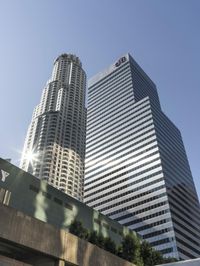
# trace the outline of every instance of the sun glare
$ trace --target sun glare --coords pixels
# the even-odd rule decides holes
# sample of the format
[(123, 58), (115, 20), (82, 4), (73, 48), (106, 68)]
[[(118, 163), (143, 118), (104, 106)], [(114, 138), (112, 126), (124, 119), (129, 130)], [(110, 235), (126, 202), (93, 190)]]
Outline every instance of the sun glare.
[(37, 154), (32, 151), (28, 151), (25, 155), (25, 157), (28, 161), (32, 163), (37, 160)]

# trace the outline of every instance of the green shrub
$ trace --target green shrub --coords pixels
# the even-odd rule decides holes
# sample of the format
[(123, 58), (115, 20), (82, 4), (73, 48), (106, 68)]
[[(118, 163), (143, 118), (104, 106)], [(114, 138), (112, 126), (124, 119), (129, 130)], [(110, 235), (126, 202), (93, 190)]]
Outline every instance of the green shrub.
[(76, 220), (74, 220), (71, 224), (69, 228), (69, 232), (83, 239), (87, 240), (89, 235), (88, 230), (84, 228), (81, 222)]
[(88, 241), (92, 243), (93, 244), (97, 245), (98, 241), (98, 235), (96, 231), (93, 231), (89, 233)]
[(141, 250), (140, 253), (143, 260), (144, 266), (153, 266), (159, 264), (171, 262), (174, 262), (178, 260), (174, 258), (164, 258), (162, 254), (158, 251), (151, 247), (151, 246), (147, 241), (143, 241), (141, 244), (140, 249)]
[(115, 242), (110, 239), (110, 237), (106, 237), (108, 238), (105, 238), (104, 243), (104, 249), (114, 254), (117, 254), (117, 250)]
[(163, 258), (162, 254), (158, 251), (151, 247), (151, 245), (146, 241), (141, 241), (137, 235), (133, 234), (129, 234), (124, 237), (123, 238), (120, 246), (117, 248), (115, 242), (108, 237), (104, 238), (102, 234), (99, 234), (95, 231), (89, 232), (85, 229), (80, 221), (74, 220), (69, 228), (69, 232), (98, 246), (112, 253), (117, 255), (122, 258), (136, 264), (138, 266), (153, 266), (159, 264), (170, 262), (174, 262), (178, 260), (174, 258)]
[(134, 263), (139, 266), (144, 264), (141, 258), (140, 251), (140, 240), (136, 235), (132, 234), (127, 234), (122, 240), (121, 246), (118, 251), (118, 255), (126, 260), (127, 260)]

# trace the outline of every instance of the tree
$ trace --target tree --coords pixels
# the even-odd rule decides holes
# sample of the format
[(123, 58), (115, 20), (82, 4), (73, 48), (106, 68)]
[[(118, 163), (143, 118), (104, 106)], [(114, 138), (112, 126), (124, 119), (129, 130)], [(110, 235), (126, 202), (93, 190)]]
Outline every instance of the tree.
[(152, 248), (150, 244), (146, 241), (144, 241), (141, 243), (140, 252), (142, 259), (143, 257), (144, 266), (153, 266), (159, 264), (171, 262), (178, 261), (174, 258), (163, 258), (162, 254), (158, 251)]
[(89, 236), (88, 241), (96, 245), (101, 248), (104, 248), (105, 240), (105, 239), (102, 234), (98, 234), (97, 231), (94, 231), (90, 232)]
[(102, 234), (98, 234), (97, 241), (97, 246), (104, 249), (105, 239)]
[(106, 250), (123, 258), (124, 259), (134, 263), (138, 266), (153, 266), (159, 264), (178, 261), (176, 258), (163, 258), (162, 254), (158, 251), (151, 247), (151, 245), (146, 241), (141, 241), (137, 235), (131, 233), (125, 236), (122, 240), (121, 244), (117, 249), (115, 242), (108, 237), (106, 239), (102, 234), (98, 234), (96, 230), (89, 233), (87, 229), (85, 229), (80, 221), (74, 220), (71, 224), (69, 228), (69, 232), (83, 239), (87, 240), (93, 244), (98, 246)]
[(134, 263), (139, 266), (144, 264), (143, 263), (143, 262), (140, 255), (140, 242), (139, 238), (136, 235), (132, 234), (128, 234), (123, 238), (121, 246), (118, 253), (119, 255), (120, 256), (126, 260), (127, 260)]
[(164, 261), (162, 254), (158, 251), (153, 249), (152, 250), (152, 262), (153, 264), (152, 265), (162, 264)]
[(93, 232), (90, 232), (88, 240), (90, 242), (93, 244), (97, 245), (98, 241), (98, 235), (96, 231), (91, 231)]
[(143, 241), (141, 244), (140, 248), (140, 252), (142, 259), (143, 257), (143, 262), (145, 266), (151, 266), (153, 265), (152, 262), (153, 264), (152, 259), (152, 248), (148, 242), (147, 241)]
[(154, 265), (163, 263), (164, 261), (162, 254), (158, 251), (157, 251), (151, 247), (151, 246), (147, 241), (143, 241), (141, 244), (140, 250), (141, 256), (143, 259), (143, 261), (145, 266), (154, 266)]
[(177, 259), (172, 257), (167, 257), (169, 258), (162, 258), (165, 260), (162, 262), (166, 263), (175, 262), (179, 261)]
[(115, 242), (110, 239), (110, 237), (106, 237), (108, 238), (105, 238), (104, 242), (104, 246), (105, 250), (106, 250), (114, 254), (117, 254), (117, 250)]
[(76, 220), (74, 220), (71, 224), (69, 228), (69, 232), (79, 237), (80, 238), (87, 240), (89, 235), (88, 230), (84, 228), (81, 222)]

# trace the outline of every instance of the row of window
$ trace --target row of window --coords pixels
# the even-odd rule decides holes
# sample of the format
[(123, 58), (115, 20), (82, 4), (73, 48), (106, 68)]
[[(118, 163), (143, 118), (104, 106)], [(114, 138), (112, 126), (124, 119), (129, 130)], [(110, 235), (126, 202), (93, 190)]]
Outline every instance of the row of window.
[(112, 72), (108, 75), (107, 75), (102, 79), (99, 80), (93, 84), (94, 85), (89, 86), (88, 91), (89, 98), (95, 96), (100, 93), (105, 93), (105, 91), (101, 91), (99, 88), (105, 89), (104, 88), (105, 86), (103, 85), (107, 84), (108, 90), (113, 81), (114, 83), (115, 84), (122, 79), (123, 79), (124, 75), (130, 71), (129, 69), (129, 65), (127, 64), (126, 64), (122, 66), (124, 67), (119, 69), (119, 68)]
[[(107, 213), (108, 216), (115, 220), (115, 219), (115, 218), (111, 216), (113, 216), (116, 214), (121, 213), (121, 211), (123, 215), (124, 211), (126, 211), (139, 206), (150, 202), (152, 205), (152, 202), (166, 196), (168, 194), (164, 193), (159, 194), (161, 195), (157, 195), (146, 199), (138, 202), (134, 204), (118, 209), (110, 213)], [(116, 219), (118, 221), (120, 221), (117, 218)]]
[(104, 227), (108, 230), (110, 229), (111, 231), (117, 234), (117, 233), (122, 236), (123, 234), (123, 232), (121, 230), (119, 231), (115, 228), (111, 226), (108, 226), (110, 225), (106, 223), (101, 221), (100, 219), (94, 218), (94, 222), (98, 224), (99, 226), (103, 226)]
[(129, 226), (133, 225), (134, 224), (140, 223), (146, 220), (154, 218), (165, 214), (170, 212), (170, 210), (168, 209), (167, 209), (151, 214), (138, 219), (130, 221), (130, 222), (123, 223), (123, 225), (128, 227)]
[(172, 240), (168, 238), (163, 238), (165, 239), (158, 240), (151, 242), (150, 241), (151, 246), (154, 246), (152, 247), (156, 246), (168, 243), (172, 242)]
[[(113, 139), (112, 145), (107, 145), (107, 143), (106, 141), (96, 146), (92, 147), (91, 151), (89, 153), (88, 150), (88, 146), (87, 149), (87, 154), (86, 158), (89, 159), (99, 158), (100, 154), (102, 157), (102, 155), (107, 154), (115, 149), (116, 149), (130, 142), (133, 142), (135, 139), (134, 145), (136, 145), (146, 139), (155, 135), (155, 132), (152, 121), (152, 118), (150, 118), (140, 125), (136, 126), (137, 130), (135, 132), (133, 127), (133, 131), (127, 130), (127, 131), (123, 133), (123, 138), (121, 135), (117, 137), (122, 137), (119, 139), (115, 138), (115, 140)], [(146, 136), (147, 133), (149, 133), (152, 132), (153, 134)], [(130, 133), (127, 135), (125, 135), (125, 133)], [(115, 144), (120, 144), (117, 146), (115, 146)], [(122, 143), (123, 140), (125, 140), (126, 141)], [(138, 134), (136, 134), (140, 132), (142, 133)], [(96, 155), (95, 157), (92, 155)], [(130, 139), (128, 138), (133, 137)]]
[[(198, 228), (193, 224), (187, 220), (185, 219), (180, 215), (172, 209), (171, 208), (172, 218), (174, 222), (176, 219), (176, 217), (182, 221), (183, 223), (187, 224), (187, 227), (189, 230), (188, 226), (199, 233), (200, 233), (200, 229)], [(180, 226), (184, 228), (184, 225), (180, 225)]]
[(172, 253), (173, 252), (173, 248), (171, 246), (170, 248), (162, 249), (158, 251), (160, 252), (164, 255), (165, 254)]
[[(167, 156), (165, 157), (160, 151), (161, 159), (163, 162), (163, 168), (165, 172), (166, 176), (166, 179), (169, 184), (177, 184), (177, 182), (182, 183), (184, 182), (190, 189), (194, 187), (192, 177), (190, 180), (191, 174), (189, 173), (187, 173), (187, 169), (186, 168), (184, 172), (184, 169), (178, 164), (178, 160), (175, 167), (175, 160), (171, 158), (173, 156)], [(195, 192), (194, 191), (196, 190), (193, 190), (192, 192), (193, 196)], [(193, 201), (197, 202), (197, 198)]]
[[(99, 186), (104, 184), (109, 183), (114, 180), (116, 180), (120, 177), (124, 177), (125, 175), (125, 178), (124, 179), (120, 178), (118, 181), (113, 183), (113, 185), (118, 185), (118, 184), (126, 182), (128, 180), (133, 179), (138, 176), (143, 176), (141, 175), (145, 174), (145, 176), (138, 179), (134, 181), (134, 184), (137, 184), (137, 182), (140, 182), (152, 177), (155, 175), (160, 174), (160, 171), (155, 172), (149, 175), (148, 172), (160, 167), (162, 165), (160, 164), (156, 164), (156, 165), (138, 173), (134, 174), (130, 176), (127, 176), (135, 170), (133, 170), (131, 169), (127, 171), (125, 171), (109, 179), (107, 179), (89, 188), (84, 190), (86, 192), (94, 189), (95, 188), (99, 187)], [(101, 178), (98, 179), (101, 180)], [(88, 182), (87, 186), (89, 184)], [(131, 184), (133, 184), (132, 182)], [(110, 185), (112, 185), (111, 183)]]
[[(118, 100), (115, 104), (109, 105), (106, 109), (106, 113), (104, 113), (104, 109), (102, 107), (102, 111), (96, 112), (96, 116), (98, 116), (98, 121), (96, 120), (94, 116), (91, 120), (95, 121), (95, 128), (97, 124), (98, 126), (98, 122), (103, 122), (100, 120), (106, 121), (112, 117), (112, 115), (114, 115), (121, 112), (121, 111), (125, 111), (125, 110), (129, 109), (133, 110), (133, 101), (134, 100), (130, 99), (130, 95), (126, 94), (129, 96), (123, 99), (123, 101), (118, 102)], [(94, 123), (92, 122), (90, 123), (87, 119), (87, 129), (89, 133), (92, 128), (93, 128)], [(136, 109), (135, 107), (134, 109)]]
[[(102, 159), (102, 162), (101, 160), (97, 163), (97, 162), (94, 164), (99, 165), (94, 168), (91, 167), (94, 165), (90, 165), (89, 169), (91, 169), (92, 170), (86, 171), (86, 174), (88, 174), (100, 169), (111, 162), (113, 167), (115, 161), (115, 164), (119, 164), (119, 159), (121, 159), (120, 161), (120, 164), (124, 162), (126, 159), (126, 161), (131, 158), (131, 160), (135, 158), (134, 164), (141, 160), (143, 158), (140, 158), (136, 160), (136, 158), (147, 153), (147, 152), (157, 148), (157, 143), (155, 144), (155, 140), (154, 140), (149, 143), (148, 144), (154, 143), (154, 145), (149, 145), (147, 146), (147, 144), (146, 143), (140, 146), (130, 150), (131, 147), (135, 147), (135, 143), (130, 145), (130, 146), (124, 148), (119, 151), (117, 151), (111, 155), (109, 155), (110, 161), (106, 160), (107, 158), (107, 157)], [(131, 154), (132, 156), (130, 157), (125, 159), (125, 156), (129, 155)], [(142, 147), (146, 147), (146, 146), (148, 147), (148, 148), (141, 150)], [(124, 153), (121, 152), (128, 150), (128, 152)], [(105, 171), (110, 168), (104, 168)], [(113, 156), (118, 155), (120, 156), (115, 157)], [(104, 161), (105, 159), (106, 161), (106, 163), (104, 163)], [(123, 157), (124, 159), (125, 160), (122, 160)], [(149, 148), (148, 146), (152, 146), (150, 147)], [(100, 162), (100, 165), (97, 164), (99, 164)]]
[(184, 246), (191, 250), (197, 254), (200, 255), (200, 250), (193, 247), (188, 243), (187, 243), (178, 237), (176, 237), (176, 241), (179, 243), (180, 243)]
[[(188, 187), (189, 186), (186, 187), (186, 185), (186, 184), (181, 183), (183, 184), (174, 185), (177, 183), (171, 182), (171, 187), (167, 189), (169, 189), (170, 192), (170, 190), (175, 191), (175, 190), (178, 191), (178, 196), (180, 192), (183, 197), (184, 195), (184, 199), (186, 199), (186, 197), (189, 201), (193, 201), (193, 204), (197, 205), (199, 208), (199, 202), (198, 204), (197, 199), (192, 197), (191, 192)], [(199, 220), (200, 218), (200, 213), (196, 208), (195, 213), (198, 217)], [(188, 207), (188, 211), (191, 212), (191, 208), (189, 209)], [(186, 190), (185, 187), (188, 188)], [(170, 182), (167, 183), (170, 184)], [(187, 208), (186, 209), (187, 211)]]
[[(128, 127), (125, 125), (119, 130), (110, 133), (110, 136), (105, 137), (105, 136), (101, 139), (99, 139), (93, 140), (86, 144), (87, 153), (91, 148), (92, 151), (96, 150), (97, 147), (102, 147), (105, 143), (107, 148), (108, 147), (110, 146), (109, 142), (110, 140), (113, 146), (114, 141), (121, 141), (127, 137), (126, 133), (128, 133), (130, 135), (135, 135), (135, 138), (139, 136), (138, 135), (142, 136), (142, 130), (152, 125), (152, 116), (148, 114), (148, 115), (141, 120), (139, 119), (136, 125), (134, 124), (136, 123), (131, 123)], [(98, 144), (97, 146), (95, 145)]]
[[(133, 189), (128, 190), (127, 186), (128, 185), (124, 186), (127, 188), (127, 191), (126, 191), (115, 196), (112, 196), (113, 193), (120, 191), (122, 192), (122, 188), (120, 187), (116, 189), (112, 190), (112, 194), (110, 191), (106, 193), (100, 195), (100, 196), (93, 198), (92, 199), (87, 201), (87, 205), (88, 204), (92, 202), (96, 201), (107, 196), (110, 196), (109, 199), (104, 200), (100, 202), (102, 206), (105, 203), (116, 200), (123, 197), (138, 191), (143, 189), (152, 185), (163, 181), (163, 177), (158, 179), (157, 179), (150, 182), (137, 187)], [(93, 195), (97, 194), (98, 192), (97, 190), (95, 194), (94, 192)], [(107, 188), (104, 189), (107, 190)], [(129, 185), (128, 186), (129, 188)]]
[[(186, 256), (190, 259), (194, 259), (197, 258), (197, 257), (193, 255), (185, 250), (184, 250), (178, 246), (177, 248), (179, 252), (185, 255)], [(182, 258), (183, 260), (186, 258)], [(181, 258), (181, 254), (180, 255)]]
[[(117, 178), (129, 173), (136, 170), (136, 168), (133, 168), (127, 171), (128, 166), (133, 166), (133, 164), (131, 164), (129, 165), (123, 166), (111, 172), (91, 181), (86, 184), (85, 185), (85, 191), (89, 191), (90, 189), (89, 187), (87, 190), (86, 186), (91, 184), (110, 176), (115, 174), (121, 171), (121, 170), (125, 170), (126, 171), (122, 171), (124, 172), (116, 176), (116, 175), (112, 177), (108, 180), (103, 181), (99, 184), (103, 184), (111, 181), (117, 179)], [(156, 166), (151, 167), (147, 168), (147, 166), (144, 171), (141, 171), (136, 174), (135, 174), (131, 177), (133, 178), (147, 172), (148, 171), (152, 170), (160, 166), (160, 160), (161, 159), (157, 158), (140, 165), (140, 168), (144, 167), (148, 165), (157, 161), (157, 162)], [(99, 185), (98, 183), (97, 186), (93, 186), (92, 188), (100, 186)]]
[[(177, 184), (177, 182), (181, 183), (185, 182), (188, 186), (189, 187), (191, 188), (193, 184), (193, 181), (192, 184), (190, 183), (192, 180), (189, 182), (187, 182), (189, 176), (183, 171), (185, 170), (180, 167), (177, 167), (177, 164), (172, 160), (168, 157), (168, 160), (161, 155), (161, 159), (163, 162), (163, 168), (165, 172), (167, 183), (169, 179), (174, 180), (175, 184)], [(170, 160), (170, 164), (169, 161), (169, 159)], [(170, 176), (170, 178), (167, 177)], [(175, 177), (177, 178), (172, 178)], [(165, 171), (166, 170), (168, 171)], [(198, 208), (197, 209), (198, 211)]]
[[(176, 161), (182, 168), (183, 169), (187, 172), (188, 175), (192, 175), (190, 173), (189, 167), (187, 167), (188, 162), (186, 160), (185, 153), (184, 155), (183, 149), (177, 149), (176, 145), (174, 143), (170, 145), (169, 144), (165, 139), (164, 142), (163, 140), (161, 145), (159, 141), (159, 143), (160, 149), (163, 155), (163, 157), (167, 158), (168, 160), (171, 159), (172, 161)], [(173, 146), (173, 152), (171, 148), (171, 147)]]
[[(52, 200), (52, 195), (45, 191), (43, 191), (36, 187), (32, 185), (31, 186), (30, 184), (29, 189), (32, 191), (36, 193), (37, 193), (41, 192), (43, 196), (50, 200), (51, 198)], [(53, 201), (58, 204), (58, 205), (63, 206), (68, 209), (71, 210), (73, 210), (73, 206), (66, 202), (64, 202), (61, 200), (55, 197), (53, 197)]]
[[(161, 190), (165, 188), (165, 185), (161, 185), (161, 186), (156, 187), (134, 196), (120, 201), (120, 205), (121, 205), (128, 202), (129, 203), (134, 200), (145, 196), (155, 192)], [(110, 214), (109, 215), (109, 216), (119, 212), (121, 212), (125, 210), (132, 209), (134, 207), (136, 207), (142, 204), (144, 204), (153, 200), (156, 199), (160, 198), (160, 195), (164, 196), (163, 195), (163, 193), (159, 195), (153, 196), (155, 197), (148, 198), (139, 202), (137, 202), (134, 204), (124, 207), (120, 207), (120, 209), (115, 211)], [(98, 209), (100, 212), (105, 211), (109, 209), (111, 209), (117, 206), (119, 207), (119, 203), (117, 201), (117, 203), (107, 206), (103, 208)], [(94, 207), (94, 208), (102, 204), (100, 203), (91, 206)]]
[(196, 241), (192, 238), (190, 237), (182, 231), (176, 228), (175, 227), (175, 232), (176, 232), (188, 240), (193, 244), (194, 244), (198, 247), (200, 247), (200, 243)]
[[(125, 167), (128, 168), (130, 166), (137, 164), (137, 163), (142, 161), (146, 159), (150, 159), (153, 155), (159, 155), (157, 156), (158, 158), (156, 159), (160, 158), (159, 153), (159, 152), (157, 149), (156, 151), (141, 158), (140, 158), (133, 162), (131, 160), (131, 162), (126, 164)], [(110, 170), (114, 169), (113, 168), (111, 165), (110, 167), (108, 167), (104, 169), (103, 169), (96, 173), (96, 172), (88, 177), (84, 178), (87, 179), (91, 179), (93, 177), (98, 176), (98, 175)], [(120, 165), (122, 165), (124, 163), (128, 162), (127, 159), (123, 159), (125, 160), (120, 161)], [(136, 170), (142, 167), (145, 164), (141, 164), (137, 166), (134, 169)], [(110, 175), (114, 172), (109, 172), (109, 176)], [(152, 161), (148, 161), (146, 164), (150, 163)], [(131, 152), (128, 153), (131, 154)], [(119, 166), (119, 163), (118, 164)]]
[(171, 231), (173, 231), (173, 227), (168, 227), (170, 228), (165, 228), (157, 231), (153, 231), (153, 232), (142, 235), (142, 238), (145, 239), (151, 238), (157, 236), (167, 233)]
[[(110, 127), (110, 123), (114, 120), (116, 124), (118, 118), (119, 122), (123, 120), (124, 123), (126, 118), (126, 117), (130, 117), (130, 112), (133, 116), (132, 117), (132, 119), (138, 116), (137, 115), (144, 113), (146, 110), (151, 109), (148, 107), (150, 106), (146, 104), (149, 102), (145, 102), (145, 106), (143, 103), (140, 107), (139, 105), (140, 108), (133, 108), (133, 103), (124, 107), (124, 101), (122, 107), (123, 108), (119, 108), (119, 104), (115, 105), (117, 106), (116, 112), (114, 113), (113, 114), (113, 110), (110, 112), (106, 114), (105, 113), (104, 109), (103, 112), (103, 124), (100, 118), (98, 113), (98, 119), (95, 124), (95, 127), (93, 124), (91, 129), (90, 130), (87, 123), (87, 133), (88, 137), (93, 134), (99, 129), (104, 130)], [(110, 115), (110, 117), (106, 117), (109, 113)], [(113, 108), (113, 106), (109, 108), (109, 109)], [(108, 125), (107, 127), (103, 127), (106, 125)], [(117, 116), (115, 115), (120, 114)], [(125, 117), (125, 118), (123, 117), (124, 115)], [(123, 115), (122, 113), (123, 110)], [(127, 114), (128, 112), (128, 116)]]
[(151, 79), (149, 77), (137, 63), (132, 57), (131, 59), (131, 66), (130, 64), (132, 75), (133, 73), (133, 77), (137, 77), (139, 80), (143, 81), (143, 83), (155, 90), (156, 90), (156, 86), (155, 85)]
[[(130, 78), (128, 79), (124, 79), (125, 81), (122, 85), (122, 83), (115, 84), (114, 87), (109, 87), (109, 91), (106, 96), (104, 93), (103, 97), (99, 97), (96, 99), (92, 101), (89, 98), (89, 104), (88, 102), (89, 108), (89, 113), (88, 113), (90, 120), (89, 118), (89, 123), (90, 121), (96, 112), (100, 111), (101, 110), (106, 107), (109, 107), (110, 100), (112, 97), (112, 104), (114, 104), (120, 98), (119, 96), (121, 96), (121, 98), (123, 98), (127, 95), (129, 95), (130, 98), (130, 94), (132, 91), (132, 83)], [(123, 95), (122, 93), (123, 90)]]
[(120, 133), (121, 136), (122, 132), (122, 130), (127, 129), (127, 130), (123, 132), (123, 135), (124, 134), (129, 131), (135, 129), (140, 125), (145, 122), (147, 122), (148, 119), (152, 118), (152, 115), (150, 110), (148, 110), (141, 114), (137, 117), (135, 119), (129, 118), (127, 121), (118, 121), (120, 122), (120, 125), (115, 125), (115, 124), (111, 127), (108, 128), (110, 129), (106, 132), (102, 131), (98, 132), (100, 133), (92, 136), (93, 137), (87, 138), (87, 150), (91, 145), (94, 146), (95, 142), (93, 141), (99, 142), (105, 139), (106, 139), (108, 143), (109, 138), (112, 139), (116, 134)]
[[(108, 162), (107, 160), (110, 159), (109, 161), (111, 161), (117, 158), (112, 158), (116, 155), (124, 151), (128, 150), (133, 147), (135, 149), (131, 149), (131, 153), (133, 153), (137, 151), (141, 151), (143, 149), (142, 148), (151, 146), (153, 144), (157, 144), (156, 138), (154, 133), (147, 136), (147, 134), (146, 133), (152, 132), (152, 129), (149, 130), (144, 133), (144, 138), (137, 140), (138, 139), (137, 137), (135, 142), (135, 137), (131, 139), (127, 138), (126, 139), (128, 140), (122, 143), (120, 142), (116, 142), (120, 144), (119, 145), (112, 148), (113, 149), (106, 150), (108, 149), (103, 150), (103, 153), (97, 155), (99, 156), (95, 157), (89, 157), (89, 158), (86, 162), (86, 168), (88, 168), (88, 169), (94, 165), (95, 164), (101, 163), (105, 161), (106, 159), (106, 165)], [(125, 155), (129, 154), (129, 152), (123, 155), (121, 153), (120, 157), (116, 157), (118, 158), (122, 158)], [(143, 151), (144, 153), (144, 148)], [(114, 153), (112, 152), (115, 151)]]
[(88, 91), (89, 99), (95, 99), (95, 98), (105, 94), (109, 91), (109, 88), (114, 86), (119, 83), (121, 83), (121, 80), (124, 80), (124, 77), (126, 77), (125, 80), (129, 77), (130, 77), (130, 71), (128, 66), (126, 66), (123, 70), (117, 71), (119, 70), (118, 68), (116, 72), (111, 73), (102, 79), (98, 81), (92, 85), (89, 86)]
[[(139, 116), (137, 115), (133, 118), (138, 118), (140, 116), (140, 117), (141, 118), (132, 120), (133, 119), (132, 115), (130, 119), (130, 114), (125, 114), (128, 119), (126, 122), (120, 115), (120, 121), (119, 119), (118, 123), (114, 122), (114, 127), (108, 124), (108, 126), (104, 129), (109, 129), (106, 131), (102, 128), (100, 129), (100, 133), (103, 132), (105, 134), (106, 134), (111, 131), (117, 128), (119, 129), (117, 130), (122, 130), (125, 128), (123, 127), (118, 127), (122, 125), (122, 120), (124, 125), (130, 126), (129, 121), (133, 122), (133, 121), (135, 122), (130, 124), (135, 126), (130, 129), (132, 130), (136, 128), (137, 130), (138, 124), (140, 125), (140, 123), (136, 123), (141, 120), (139, 119), (142, 118), (146, 117), (151, 113), (147, 110), (143, 110), (145, 111), (139, 113)], [(101, 134), (99, 136), (95, 134), (90, 135), (93, 137), (94, 136), (98, 138), (99, 137), (103, 134)], [(92, 138), (89, 137), (91, 136), (87, 136), (87, 140), (88, 140), (92, 141)], [(88, 150), (88, 146), (87, 144), (87, 148)], [(134, 130), (133, 133), (135, 133)], [(144, 115), (145, 113), (145, 117)], [(88, 141), (87, 142), (88, 145)]]
[(146, 212), (153, 209), (163, 206), (169, 203), (167, 202), (169, 201), (164, 201), (157, 203), (142, 209), (140, 209), (136, 211), (132, 212), (122, 216), (115, 218), (116, 221), (121, 221), (128, 218), (133, 217), (133, 216), (141, 213)]
[[(105, 181), (100, 184), (95, 185), (97, 186), (90, 187), (87, 191), (89, 190), (89, 191), (96, 187), (102, 186), (102, 185), (107, 183), (109, 184), (105, 187), (101, 187), (103, 188), (93, 191), (93, 192), (86, 195), (85, 194), (85, 199), (88, 198), (88, 197), (100, 192), (105, 191), (105, 189), (111, 188), (114, 186), (116, 186), (122, 183), (126, 184), (121, 186), (120, 186), (119, 190), (123, 191), (122, 190), (127, 188), (131, 186), (139, 183), (149, 179), (162, 173), (162, 171), (158, 171), (149, 175), (146, 170), (137, 174), (134, 174), (130, 176), (128, 176), (128, 174), (133, 172), (133, 170), (129, 170), (114, 177), (112, 180), (116, 180), (119, 177), (126, 175), (126, 178), (118, 180), (117, 182), (111, 183), (111, 179)], [(127, 181), (132, 180), (136, 177), (140, 175), (142, 175), (142, 173), (143, 173), (147, 174), (145, 176), (130, 183), (127, 183)], [(153, 168), (157, 168), (159, 166), (157, 165)], [(86, 192), (86, 190), (84, 191)], [(113, 190), (112, 192), (114, 192)], [(149, 172), (149, 169), (148, 170)]]
[(155, 227), (161, 225), (162, 225), (166, 223), (171, 222), (171, 218), (166, 218), (164, 219), (158, 220), (152, 223), (144, 225), (134, 228), (135, 231), (138, 232), (148, 229), (152, 229), (152, 227), (155, 231)]
[[(140, 111), (146, 109), (146, 110), (149, 109), (149, 103), (147, 102), (145, 102), (139, 106), (135, 108), (133, 108), (133, 104), (132, 101), (124, 106), (125, 102), (124, 104), (125, 99), (124, 98), (121, 107), (123, 108), (119, 108), (119, 103), (118, 103), (115, 105), (109, 106), (108, 110), (110, 109), (112, 110), (107, 113), (106, 114), (104, 109), (102, 110), (102, 119), (100, 118), (101, 116), (98, 115), (101, 114), (97, 112), (98, 118), (98, 120), (94, 118), (92, 119), (96, 122), (94, 127), (94, 123), (92, 123), (91, 128), (88, 126), (89, 124), (87, 120), (87, 135), (90, 136), (92, 132), (94, 132), (103, 126), (104, 126), (110, 123), (114, 120), (116, 123), (117, 119), (121, 121), (122, 121), (124, 115), (127, 115), (127, 111), (132, 112), (130, 113), (134, 114), (134, 117), (136, 117)], [(116, 106), (116, 113), (115, 111), (114, 113), (112, 109)], [(129, 97), (126, 99), (130, 99), (130, 95)], [(131, 115), (127, 116), (130, 117), (130, 116)], [(119, 114), (118, 116), (116, 115)], [(105, 127), (104, 130), (106, 129)], [(103, 122), (102, 120), (103, 118)]]
[[(198, 209), (198, 207), (196, 211), (193, 207), (193, 205), (189, 206), (188, 201), (190, 201), (190, 199), (185, 199), (185, 195), (183, 193), (181, 196), (176, 192), (178, 191), (174, 191), (172, 195), (170, 192), (169, 197), (169, 199), (170, 205), (174, 206), (175, 209), (179, 210), (181, 214), (188, 218), (190, 220), (196, 221), (194, 222), (200, 226), (200, 224), (199, 220), (200, 214)], [(178, 203), (179, 207), (176, 206), (176, 203)], [(179, 208), (180, 207), (184, 208), (183, 209), (183, 210)], [(186, 210), (187, 212), (187, 213), (185, 212)]]
[[(192, 214), (190, 209), (186, 207), (184, 203), (182, 205), (182, 202), (177, 199), (173, 197), (170, 197), (169, 195), (169, 201), (170, 207), (171, 205), (174, 209), (175, 210), (179, 211), (181, 214), (182, 215), (186, 217), (190, 220), (194, 222), (196, 224), (200, 226), (199, 219), (196, 214), (195, 212), (195, 210)], [(177, 203), (178, 205), (178, 206), (176, 205)], [(183, 208), (180, 208), (181, 207)]]

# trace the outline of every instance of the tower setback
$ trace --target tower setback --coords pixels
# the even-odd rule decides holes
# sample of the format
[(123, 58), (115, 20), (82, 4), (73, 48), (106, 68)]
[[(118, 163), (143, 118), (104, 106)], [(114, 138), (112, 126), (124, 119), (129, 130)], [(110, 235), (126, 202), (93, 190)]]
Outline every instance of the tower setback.
[(40, 179), (46, 180), (49, 184), (82, 201), (83, 191), (83, 185), (85, 146), (85, 130), (86, 120), (85, 97), (86, 76), (79, 58), (74, 55), (68, 54), (61, 54), (54, 62), (52, 75), (43, 91), (40, 103), (36, 107), (33, 113), (32, 120), (27, 133), (22, 157), (20, 167), (24, 170), (29, 172)]
[(118, 60), (104, 71), (91, 78), (89, 82), (86, 151), (86, 168), (84, 194), (85, 203), (124, 225), (137, 232), (155, 248), (163, 253), (166, 257), (170, 256), (179, 259), (195, 258), (200, 256), (200, 209), (197, 195), (180, 132), (177, 128), (162, 111), (159, 101), (156, 86), (129, 54), (127, 54)]

